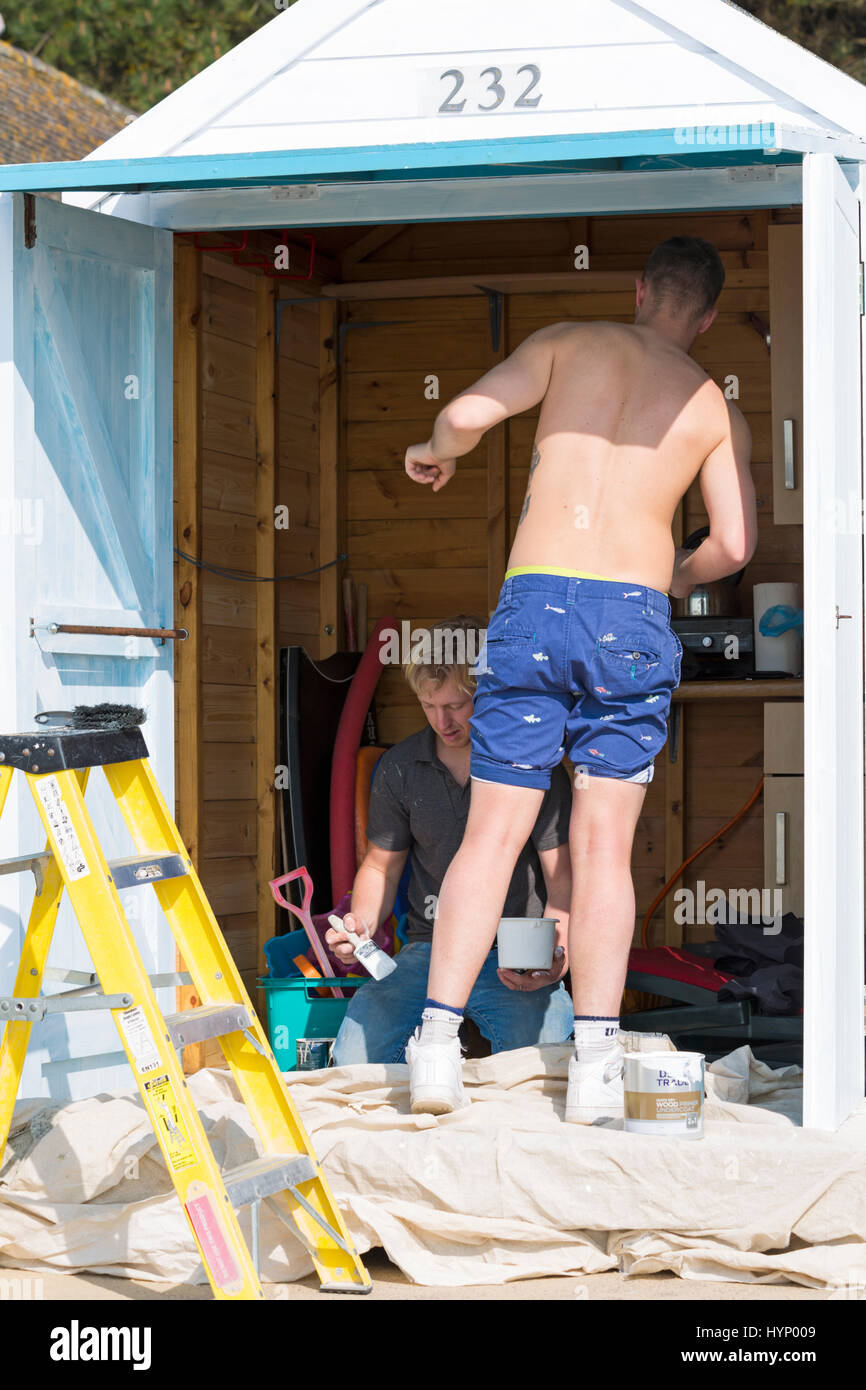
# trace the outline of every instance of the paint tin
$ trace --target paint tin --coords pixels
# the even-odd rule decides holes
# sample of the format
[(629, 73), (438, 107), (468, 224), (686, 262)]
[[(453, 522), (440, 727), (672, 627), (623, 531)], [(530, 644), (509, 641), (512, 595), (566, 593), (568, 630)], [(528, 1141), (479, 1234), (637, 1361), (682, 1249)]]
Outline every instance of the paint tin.
[(331, 1051), (335, 1038), (298, 1038), (296, 1044), (296, 1070), (315, 1070), (328, 1067), (330, 1063)]
[(500, 969), (523, 970), (551, 970), (555, 944), (555, 936), (558, 919), (528, 918), (501, 918), (497, 932), (498, 964)]
[(624, 1126), (627, 1131), (687, 1139), (703, 1138), (704, 1055), (696, 1052), (626, 1052), (624, 1058)]

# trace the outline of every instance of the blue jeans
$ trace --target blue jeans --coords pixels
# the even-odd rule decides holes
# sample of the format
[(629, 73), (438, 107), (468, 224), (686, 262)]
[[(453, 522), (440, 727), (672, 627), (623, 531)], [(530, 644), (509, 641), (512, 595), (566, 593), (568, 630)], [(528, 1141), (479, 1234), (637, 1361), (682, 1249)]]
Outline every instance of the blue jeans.
[[(382, 981), (370, 980), (352, 996), (333, 1048), (333, 1063), (338, 1066), (362, 1063), (396, 1063), (405, 1061), (405, 1046), (420, 1022), (426, 994), (432, 944), (418, 941), (403, 947), (396, 958), (397, 969)], [(497, 977), (497, 953), (495, 949), (487, 955), (465, 1009), (465, 1016), (475, 1022), (495, 1052), (566, 1041), (573, 1032), (573, 1006), (562, 982), (533, 991), (519, 992), (508, 989)]]

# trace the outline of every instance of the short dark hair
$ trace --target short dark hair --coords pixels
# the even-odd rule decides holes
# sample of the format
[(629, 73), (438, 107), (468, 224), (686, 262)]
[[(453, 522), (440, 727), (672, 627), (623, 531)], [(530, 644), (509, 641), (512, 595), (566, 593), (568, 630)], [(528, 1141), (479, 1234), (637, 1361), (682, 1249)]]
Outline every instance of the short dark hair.
[(642, 277), (651, 287), (655, 297), (681, 315), (698, 318), (705, 314), (715, 304), (724, 285), (725, 271), (717, 249), (713, 244), (703, 238), (691, 236), (675, 236), (656, 246), (649, 257)]

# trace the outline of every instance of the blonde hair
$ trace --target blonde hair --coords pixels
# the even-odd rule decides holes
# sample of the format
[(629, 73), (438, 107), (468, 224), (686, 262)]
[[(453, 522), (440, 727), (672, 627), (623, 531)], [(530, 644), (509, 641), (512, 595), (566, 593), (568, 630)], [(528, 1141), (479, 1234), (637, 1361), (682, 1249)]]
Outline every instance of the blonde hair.
[(421, 686), (430, 681), (438, 691), (452, 676), (460, 690), (469, 695), (475, 695), (476, 678), (472, 668), (476, 665), (486, 625), (476, 614), (459, 614), (454, 617), (437, 622), (427, 629), (413, 629), (410, 657), (404, 668), (406, 680), (417, 697), (421, 695)]

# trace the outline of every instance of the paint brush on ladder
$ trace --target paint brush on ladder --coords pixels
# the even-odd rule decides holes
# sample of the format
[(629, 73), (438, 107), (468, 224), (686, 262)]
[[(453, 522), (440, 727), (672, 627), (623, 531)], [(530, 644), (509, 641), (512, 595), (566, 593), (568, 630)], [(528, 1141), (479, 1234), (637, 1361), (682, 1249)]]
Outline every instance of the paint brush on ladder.
[(345, 934), (353, 948), (353, 955), (375, 980), (382, 980), (396, 969), (396, 962), (376, 945), (372, 938), (363, 939), (346, 927), (343, 920), (336, 914), (332, 913), (327, 917), (330, 925)]

